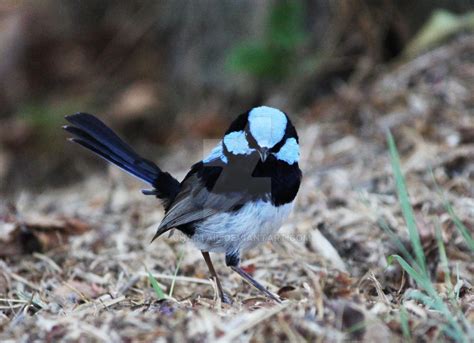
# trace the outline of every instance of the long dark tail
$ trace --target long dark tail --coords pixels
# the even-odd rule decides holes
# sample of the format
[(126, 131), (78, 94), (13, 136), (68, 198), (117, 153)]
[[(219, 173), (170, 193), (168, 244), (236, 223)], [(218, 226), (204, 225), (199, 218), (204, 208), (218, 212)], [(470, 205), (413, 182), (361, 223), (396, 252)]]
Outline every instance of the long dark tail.
[(180, 188), (180, 183), (168, 173), (163, 171), (154, 163), (140, 156), (127, 144), (122, 140), (108, 127), (101, 121), (93, 115), (85, 113), (78, 113), (65, 117), (72, 125), (63, 126), (65, 130), (76, 137), (69, 139), (79, 144), (95, 153), (106, 160), (116, 165), (125, 171), (153, 186), (154, 189), (150, 191), (146, 190), (142, 192), (148, 195), (155, 195), (166, 203), (174, 199)]

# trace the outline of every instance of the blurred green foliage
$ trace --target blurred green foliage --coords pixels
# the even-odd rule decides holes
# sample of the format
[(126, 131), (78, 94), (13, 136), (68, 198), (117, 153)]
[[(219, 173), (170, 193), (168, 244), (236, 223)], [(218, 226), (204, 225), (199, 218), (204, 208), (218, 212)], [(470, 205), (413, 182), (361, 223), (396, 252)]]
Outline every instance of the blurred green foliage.
[(77, 112), (78, 109), (86, 107), (90, 107), (88, 97), (75, 97), (52, 102), (44, 100), (43, 101), (34, 99), (30, 101), (20, 105), (17, 111), (16, 116), (27, 123), (31, 127), (42, 132), (42, 133), (51, 134), (57, 133), (59, 127), (64, 121), (64, 116), (70, 114)]
[(303, 3), (294, 1), (283, 1), (275, 4), (271, 10), (265, 26), (265, 31), (260, 41), (245, 41), (234, 48), (229, 55), (229, 65), (231, 70), (235, 72), (245, 72), (255, 77), (273, 79), (280, 79), (284, 77), (289, 73), (291, 65), (295, 58), (297, 49), (305, 40), (307, 36), (304, 30), (304, 7)]
[(83, 108), (85, 103), (88, 103), (84, 100), (79, 99), (73, 101), (71, 100), (52, 104), (46, 101), (31, 101), (19, 106), (16, 117), (24, 121), (34, 134), (35, 140), (40, 147), (48, 146), (48, 150), (49, 150), (55, 147), (51, 144), (51, 140), (60, 139), (64, 139), (64, 134), (62, 130), (60, 130), (61, 126), (64, 125), (64, 116), (76, 112), (78, 108)]
[(18, 117), (25, 121), (31, 127), (40, 131), (46, 134), (53, 132), (57, 130), (59, 122), (61, 121), (65, 113), (68, 113), (65, 106), (54, 107), (44, 103), (38, 102), (31, 102), (21, 105), (18, 111)]

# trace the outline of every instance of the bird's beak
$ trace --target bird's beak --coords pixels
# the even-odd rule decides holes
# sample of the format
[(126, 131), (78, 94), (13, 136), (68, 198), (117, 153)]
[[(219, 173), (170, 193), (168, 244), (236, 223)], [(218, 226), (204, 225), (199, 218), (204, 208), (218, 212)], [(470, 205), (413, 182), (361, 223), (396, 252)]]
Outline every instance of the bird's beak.
[(267, 148), (261, 148), (258, 150), (260, 157), (261, 161), (264, 162), (265, 162), (265, 161), (269, 155), (269, 149)]

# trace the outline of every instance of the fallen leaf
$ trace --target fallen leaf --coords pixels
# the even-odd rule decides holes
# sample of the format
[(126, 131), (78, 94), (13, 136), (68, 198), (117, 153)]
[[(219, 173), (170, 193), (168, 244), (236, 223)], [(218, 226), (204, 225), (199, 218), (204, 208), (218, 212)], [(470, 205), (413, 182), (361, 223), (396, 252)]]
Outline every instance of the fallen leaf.
[(105, 293), (105, 289), (97, 285), (81, 281), (75, 280), (70, 280), (65, 282), (60, 286), (55, 289), (53, 293), (57, 300), (62, 303), (69, 302), (75, 302), (80, 299), (91, 300), (96, 298)]
[(300, 300), (304, 298), (304, 294), (301, 289), (298, 289), (292, 286), (285, 286), (279, 289), (277, 293), (280, 297), (280, 298), (285, 299)]
[(34, 252), (42, 252), (47, 251), (65, 244), (70, 235), (78, 235), (90, 230), (90, 225), (79, 219), (66, 217), (54, 218), (36, 215), (23, 220), (14, 219), (14, 222), (0, 222), (0, 256), (9, 256), (25, 254), (30, 254)]
[(324, 286), (323, 290), (325, 294), (332, 298), (345, 297), (350, 297), (353, 293), (352, 289), (354, 282), (353, 278), (350, 277), (349, 274), (337, 271), (331, 272), (333, 273), (328, 273)]

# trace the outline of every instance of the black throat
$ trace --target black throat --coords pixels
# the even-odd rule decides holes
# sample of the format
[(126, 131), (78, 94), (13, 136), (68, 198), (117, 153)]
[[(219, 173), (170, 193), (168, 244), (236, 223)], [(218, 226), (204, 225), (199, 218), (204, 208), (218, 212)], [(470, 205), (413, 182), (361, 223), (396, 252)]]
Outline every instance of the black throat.
[(261, 200), (266, 202), (270, 201), (273, 205), (278, 206), (292, 202), (296, 196), (300, 185), (302, 174), (297, 163), (291, 164), (279, 160), (271, 154), (263, 163), (256, 152), (249, 155), (237, 155), (227, 154), (227, 163), (222, 162), (221, 160), (208, 164), (200, 162), (193, 166), (192, 173), (197, 173), (197, 176), (209, 192), (220, 194), (231, 193), (235, 192), (244, 193), (245, 198), (249, 201), (254, 201)]

